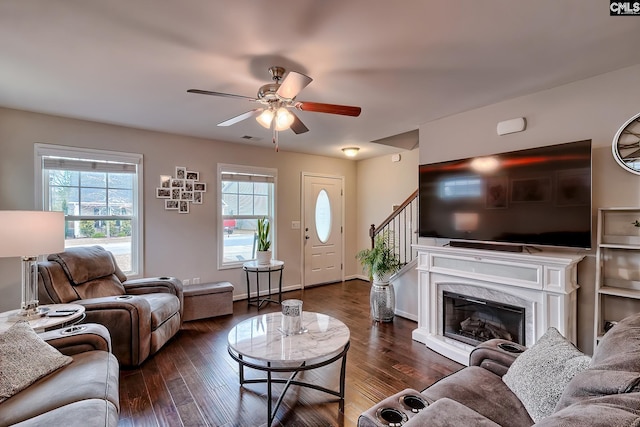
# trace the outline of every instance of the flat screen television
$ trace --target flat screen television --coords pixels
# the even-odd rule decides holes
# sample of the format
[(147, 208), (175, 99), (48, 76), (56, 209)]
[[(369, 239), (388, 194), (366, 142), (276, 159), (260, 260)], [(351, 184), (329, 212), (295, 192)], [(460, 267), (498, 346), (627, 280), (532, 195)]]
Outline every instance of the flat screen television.
[(419, 236), (424, 237), (450, 239), (452, 244), (459, 242), (494, 243), (524, 246), (546, 246), (576, 248), (591, 248), (591, 140), (580, 141), (471, 158), (419, 165)]

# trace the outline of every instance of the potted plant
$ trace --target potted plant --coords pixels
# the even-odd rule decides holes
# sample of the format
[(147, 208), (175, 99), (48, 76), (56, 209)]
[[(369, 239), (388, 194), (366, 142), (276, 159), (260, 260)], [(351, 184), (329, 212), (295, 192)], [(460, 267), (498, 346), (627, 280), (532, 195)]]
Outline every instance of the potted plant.
[(272, 253), (270, 249), (271, 245), (270, 236), (270, 224), (269, 220), (265, 217), (258, 219), (257, 228), (257, 250), (256, 257), (259, 264), (269, 264), (271, 261), (271, 257)]
[(393, 320), (395, 312), (395, 294), (393, 285), (389, 283), (390, 277), (399, 270), (401, 266), (400, 261), (395, 253), (392, 236), (387, 232), (382, 232), (376, 237), (372, 249), (363, 249), (357, 253), (356, 257), (363, 267), (364, 272), (368, 274), (372, 283), (370, 295), (370, 305), (372, 318), (376, 321), (387, 322)]
[(400, 269), (400, 262), (394, 251), (394, 246), (392, 237), (389, 232), (384, 232), (377, 235), (375, 239), (373, 248), (369, 249), (363, 249), (356, 254), (356, 257), (363, 267), (363, 271), (369, 275), (369, 279), (376, 283), (388, 283), (390, 277)]

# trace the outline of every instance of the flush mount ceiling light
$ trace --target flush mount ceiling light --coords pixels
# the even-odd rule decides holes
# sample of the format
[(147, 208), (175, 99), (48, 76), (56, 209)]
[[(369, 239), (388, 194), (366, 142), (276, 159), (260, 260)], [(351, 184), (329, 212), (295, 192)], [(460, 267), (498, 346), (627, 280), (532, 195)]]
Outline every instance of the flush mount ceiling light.
[(346, 148), (342, 148), (343, 153), (348, 157), (354, 157), (358, 154), (359, 150), (359, 147), (344, 147)]

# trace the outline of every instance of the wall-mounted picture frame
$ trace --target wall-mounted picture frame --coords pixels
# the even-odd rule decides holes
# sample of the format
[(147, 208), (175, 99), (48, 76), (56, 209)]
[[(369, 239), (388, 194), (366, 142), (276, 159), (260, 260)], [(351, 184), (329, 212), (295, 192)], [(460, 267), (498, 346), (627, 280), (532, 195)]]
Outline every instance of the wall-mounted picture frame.
[(179, 208), (179, 200), (167, 199), (165, 201), (165, 209), (168, 210), (178, 210)]
[(160, 178), (160, 186), (163, 188), (168, 188), (170, 187), (171, 179), (172, 177), (169, 175), (161, 175)]
[(181, 191), (180, 201), (181, 200), (193, 201), (193, 196), (194, 192), (192, 191)]
[(183, 188), (184, 186), (184, 179), (171, 178), (171, 187), (174, 188)]
[(550, 200), (551, 188), (551, 181), (549, 177), (534, 177), (530, 178), (526, 178), (512, 179), (510, 183), (510, 201), (513, 203), (517, 203), (546, 202)]
[(199, 180), (199, 172), (193, 171), (186, 171), (185, 174), (185, 179), (197, 181)]
[(187, 191), (194, 191), (194, 182), (193, 180), (185, 179), (184, 184), (184, 190)]
[(202, 182), (194, 182), (194, 186), (193, 187), (194, 191), (206, 192), (206, 183)]
[(176, 166), (175, 171), (175, 178), (178, 179), (185, 179), (186, 177), (186, 167), (184, 167)]
[(181, 188), (172, 188), (171, 191), (171, 198), (177, 200), (181, 199), (180, 198)]
[(203, 193), (200, 191), (194, 191), (193, 194), (193, 203), (196, 204), (202, 204), (203, 198)]
[(179, 213), (189, 213), (189, 201), (183, 200), (182, 200), (178, 202), (179, 204)]
[(497, 176), (487, 178), (485, 186), (485, 207), (488, 209), (503, 209), (508, 208), (508, 176)]
[(160, 187), (158, 188), (156, 188), (156, 197), (159, 198), (171, 198), (171, 190), (170, 188)]

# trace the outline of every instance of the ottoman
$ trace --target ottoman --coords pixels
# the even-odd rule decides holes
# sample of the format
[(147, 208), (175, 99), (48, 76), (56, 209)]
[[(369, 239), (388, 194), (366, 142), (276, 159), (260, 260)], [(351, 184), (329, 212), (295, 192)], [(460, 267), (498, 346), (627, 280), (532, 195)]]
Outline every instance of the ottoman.
[(233, 314), (233, 292), (234, 288), (232, 284), (228, 282), (215, 282), (211, 283), (204, 283), (193, 285), (185, 286), (183, 291), (184, 303), (183, 321), (188, 321), (230, 314)]

